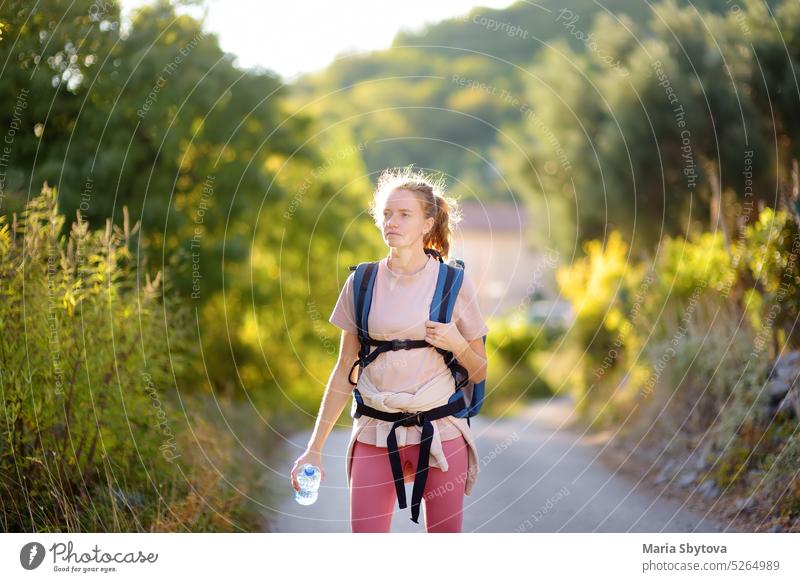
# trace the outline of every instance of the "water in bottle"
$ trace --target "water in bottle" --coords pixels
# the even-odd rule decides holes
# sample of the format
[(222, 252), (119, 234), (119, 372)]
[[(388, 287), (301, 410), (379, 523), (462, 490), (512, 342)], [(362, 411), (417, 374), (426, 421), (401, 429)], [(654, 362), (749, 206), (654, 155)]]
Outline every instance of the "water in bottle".
[(304, 464), (299, 469), (297, 475), (297, 479), (300, 489), (295, 491), (295, 498), (298, 503), (302, 505), (309, 505), (314, 503), (318, 496), (318, 491), (320, 484), (321, 476), (321, 472), (319, 468), (310, 464)]

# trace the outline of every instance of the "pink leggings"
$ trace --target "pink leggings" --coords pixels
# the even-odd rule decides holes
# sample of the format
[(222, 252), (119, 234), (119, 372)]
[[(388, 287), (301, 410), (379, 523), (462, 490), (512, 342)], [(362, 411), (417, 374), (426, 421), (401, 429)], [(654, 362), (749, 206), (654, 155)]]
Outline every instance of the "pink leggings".
[[(352, 532), (389, 532), (394, 509), (398, 504), (387, 449), (356, 441), (353, 451), (350, 488), (350, 511)], [(462, 512), (468, 465), (468, 451), (464, 436), (442, 442), (443, 450), (448, 462), (448, 471), (444, 472), (430, 465), (421, 503), (427, 533), (460, 532), (462, 525)], [(398, 447), (406, 482), (414, 482), (419, 452), (419, 444)], [(402, 515), (410, 520), (411, 498), (407, 495), (408, 506)]]

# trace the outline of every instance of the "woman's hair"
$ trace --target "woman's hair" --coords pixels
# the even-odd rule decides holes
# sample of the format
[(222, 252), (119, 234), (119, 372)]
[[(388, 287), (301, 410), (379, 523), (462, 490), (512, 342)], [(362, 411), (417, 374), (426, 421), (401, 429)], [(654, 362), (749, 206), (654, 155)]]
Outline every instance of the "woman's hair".
[(423, 237), (423, 247), (436, 250), (443, 258), (447, 258), (450, 248), (451, 236), (455, 226), (461, 218), (457, 201), (451, 197), (447, 196), (443, 176), (436, 179), (430, 177), (421, 171), (412, 169), (413, 164), (404, 168), (384, 170), (379, 177), (373, 200), (370, 207), (370, 213), (380, 229), (383, 219), (382, 214), (386, 198), (394, 191), (398, 189), (408, 190), (415, 193), (421, 204), (425, 218), (434, 217), (434, 224), (430, 231)]

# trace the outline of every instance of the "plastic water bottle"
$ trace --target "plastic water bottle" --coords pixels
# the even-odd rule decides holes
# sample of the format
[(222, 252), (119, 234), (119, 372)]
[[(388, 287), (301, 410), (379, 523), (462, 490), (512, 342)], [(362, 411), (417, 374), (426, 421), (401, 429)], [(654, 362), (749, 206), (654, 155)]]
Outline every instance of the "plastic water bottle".
[(301, 490), (295, 490), (295, 500), (302, 505), (311, 505), (317, 500), (321, 477), (321, 472), (319, 468), (313, 465), (306, 463), (299, 468), (297, 475), (297, 480)]

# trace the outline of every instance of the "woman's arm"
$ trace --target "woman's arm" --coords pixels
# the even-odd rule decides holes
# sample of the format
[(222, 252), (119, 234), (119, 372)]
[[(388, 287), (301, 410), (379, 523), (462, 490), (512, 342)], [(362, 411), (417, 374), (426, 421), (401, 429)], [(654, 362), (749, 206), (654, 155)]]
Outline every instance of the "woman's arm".
[(322, 400), (315, 427), (308, 444), (308, 450), (321, 453), (325, 442), (338, 418), (349, 401), (354, 387), (350, 384), (348, 376), (353, 364), (358, 357), (358, 352), (360, 347), (357, 335), (342, 330), (339, 357), (330, 377)]
[(485, 347), (482, 338), (478, 338), (468, 341), (462, 335), (460, 344), (453, 353), (461, 365), (465, 367), (468, 372), (469, 380), (475, 383), (480, 383), (486, 379), (487, 367), (487, 359), (485, 353)]

